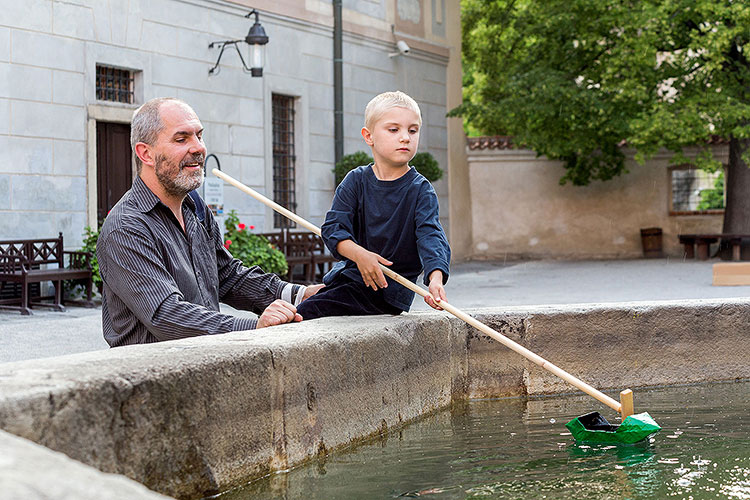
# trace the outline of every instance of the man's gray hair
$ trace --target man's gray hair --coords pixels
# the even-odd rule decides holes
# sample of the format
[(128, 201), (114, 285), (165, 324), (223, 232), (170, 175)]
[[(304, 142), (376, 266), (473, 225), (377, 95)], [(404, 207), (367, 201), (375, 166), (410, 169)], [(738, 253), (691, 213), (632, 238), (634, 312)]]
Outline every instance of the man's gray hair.
[(189, 107), (185, 102), (179, 99), (171, 97), (160, 97), (149, 100), (134, 111), (131, 126), (130, 144), (136, 166), (137, 173), (140, 174), (142, 167), (142, 163), (135, 152), (135, 145), (140, 142), (150, 145), (154, 145), (160, 132), (164, 126), (160, 116), (159, 108), (164, 102), (171, 101), (177, 102)]

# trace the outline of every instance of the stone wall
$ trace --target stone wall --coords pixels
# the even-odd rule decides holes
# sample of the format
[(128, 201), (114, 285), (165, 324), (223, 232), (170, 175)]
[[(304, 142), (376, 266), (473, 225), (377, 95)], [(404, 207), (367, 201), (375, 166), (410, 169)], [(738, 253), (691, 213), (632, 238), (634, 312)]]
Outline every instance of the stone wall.
[(75, 461), (63, 454), (10, 434), (0, 431), (0, 447), (2, 454), (0, 461), (0, 481), (4, 500), (59, 500), (63, 499), (88, 500), (134, 500), (164, 500), (169, 498), (151, 491), (140, 484), (121, 475), (106, 474), (94, 468)]
[[(670, 215), (670, 154), (657, 154), (644, 165), (638, 164), (629, 152), (626, 162), (628, 173), (605, 182), (595, 181), (587, 186), (560, 185), (559, 180), (565, 172), (561, 163), (538, 157), (533, 151), (518, 149), (486, 150), (466, 150), (468, 155), (471, 202), (462, 216), (471, 220), (472, 240), (470, 257), (477, 259), (542, 259), (546, 258), (601, 259), (639, 258), (643, 256), (640, 228), (660, 227), (663, 231), (663, 249), (666, 256), (682, 258), (684, 249), (679, 244), (677, 235), (682, 233), (721, 232), (723, 215)], [(728, 148), (724, 146), (714, 150), (717, 159), (726, 164)]]
[[(271, 471), (284, 469), (318, 455), (378, 434), (460, 399), (572, 391), (569, 386), (457, 319), (436, 313), (413, 313), (397, 317), (331, 318), (265, 329), (0, 365), (0, 429), (29, 439), (103, 471), (126, 475), (154, 490), (181, 498), (195, 498), (219, 492)], [(477, 318), (596, 388), (618, 390), (643, 386), (727, 380), (750, 377), (746, 354), (750, 349), (746, 328), (750, 317), (750, 300), (741, 299), (598, 305), (523, 307), (474, 311)], [(634, 391), (636, 411), (648, 410), (638, 406), (638, 390)], [(603, 409), (592, 398), (592, 408)]]

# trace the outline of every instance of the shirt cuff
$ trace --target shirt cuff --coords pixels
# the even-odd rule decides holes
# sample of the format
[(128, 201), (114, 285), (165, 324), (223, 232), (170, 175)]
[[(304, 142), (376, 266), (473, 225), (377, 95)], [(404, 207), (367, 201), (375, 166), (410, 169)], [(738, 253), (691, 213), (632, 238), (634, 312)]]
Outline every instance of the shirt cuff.
[(257, 319), (252, 318), (248, 318), (234, 317), (233, 331), (240, 331), (253, 330), (257, 328)]
[(281, 295), (281, 299), (294, 305), (294, 306), (298, 306), (302, 302), (307, 286), (302, 285), (287, 283), (282, 290)]
[(430, 282), (429, 276), (432, 272), (436, 270), (440, 270), (443, 276), (442, 283), (444, 286), (447, 282), (449, 277), (449, 273), (447, 269), (442, 266), (438, 266), (432, 267), (429, 271), (425, 270), (423, 274), (423, 281), (426, 286), (429, 286)]

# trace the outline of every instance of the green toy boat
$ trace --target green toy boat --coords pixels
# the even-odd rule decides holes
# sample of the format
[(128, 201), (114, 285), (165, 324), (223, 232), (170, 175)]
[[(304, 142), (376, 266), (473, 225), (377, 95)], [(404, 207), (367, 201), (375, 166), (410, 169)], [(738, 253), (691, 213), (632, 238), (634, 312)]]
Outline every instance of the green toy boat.
[(609, 444), (633, 444), (644, 440), (662, 429), (647, 412), (628, 416), (620, 425), (612, 425), (598, 412), (592, 412), (569, 421), (566, 425), (577, 442), (586, 443)]

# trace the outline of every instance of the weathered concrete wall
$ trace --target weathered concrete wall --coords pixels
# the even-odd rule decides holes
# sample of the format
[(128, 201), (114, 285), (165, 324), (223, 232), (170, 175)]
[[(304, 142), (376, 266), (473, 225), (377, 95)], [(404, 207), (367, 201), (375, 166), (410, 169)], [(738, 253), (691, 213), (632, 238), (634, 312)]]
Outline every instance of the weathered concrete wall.
[[(746, 327), (750, 319), (750, 299), (721, 300), (664, 301), (651, 304), (643, 302), (593, 305), (589, 304), (540, 307), (516, 307), (504, 314), (495, 309), (490, 312), (476, 311), (477, 318), (594, 387), (616, 389), (725, 380), (750, 377), (750, 364), (746, 362), (750, 344)], [(469, 334), (468, 363), (469, 397), (486, 397), (524, 393), (531, 395), (578, 391), (560, 379), (478, 332), (474, 331)]]
[[(506, 150), (468, 150), (468, 156), (471, 203), (463, 207), (465, 212), (451, 214), (455, 219), (471, 221), (472, 246), (468, 256), (481, 259), (548, 258), (586, 259), (591, 258), (637, 258), (643, 256), (640, 228), (659, 227), (663, 228), (663, 247), (665, 255), (681, 258), (684, 253), (676, 235), (683, 233), (721, 232), (723, 215), (670, 215), (670, 154), (658, 153), (644, 165), (638, 165), (629, 151), (626, 164), (629, 173), (605, 182), (596, 181), (587, 186), (560, 185), (559, 180), (565, 172), (561, 162), (551, 161), (528, 150)], [(719, 161), (727, 162), (728, 149), (724, 146), (716, 146), (714, 154)], [(686, 151), (688, 156), (696, 152)]]
[(139, 483), (119, 475), (106, 474), (94, 468), (75, 461), (62, 454), (0, 430), (0, 485), (2, 485), (2, 497), (6, 500), (129, 500), (137, 499), (148, 500), (161, 500), (169, 498), (149, 490)]
[[(296, 464), (320, 452), (347, 445), (447, 405), (453, 399), (507, 395), (552, 393), (571, 389), (526, 360), (459, 321), (438, 313), (415, 313), (398, 317), (334, 318), (272, 328), (256, 332), (242, 332), (48, 359), (0, 365), (0, 428), (46, 446), (106, 472), (124, 474), (159, 492), (183, 498), (200, 497), (243, 483), (248, 478)], [(513, 308), (476, 311), (478, 318), (564, 369), (599, 388), (621, 388), (750, 377), (750, 367), (745, 358), (750, 349), (746, 326), (750, 320), (750, 299), (736, 300)]]

